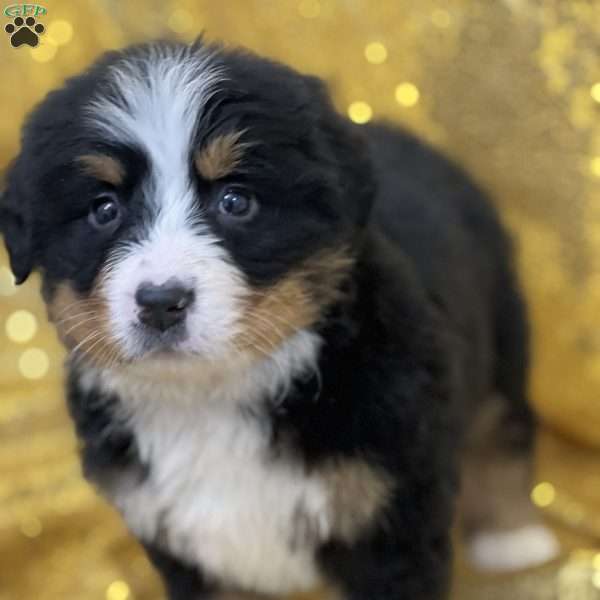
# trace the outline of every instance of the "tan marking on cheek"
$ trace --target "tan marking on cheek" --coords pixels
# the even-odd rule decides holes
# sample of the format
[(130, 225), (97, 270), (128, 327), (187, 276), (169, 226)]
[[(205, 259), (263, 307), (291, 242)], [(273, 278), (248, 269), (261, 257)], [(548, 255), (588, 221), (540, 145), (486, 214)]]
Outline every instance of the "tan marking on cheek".
[(125, 173), (123, 165), (116, 158), (102, 154), (90, 154), (78, 157), (77, 162), (80, 163), (85, 173), (101, 181), (117, 186), (123, 183)]
[(260, 355), (269, 355), (286, 339), (304, 328), (314, 325), (323, 315), (327, 308), (342, 298), (343, 293), (341, 287), (352, 266), (353, 261), (344, 247), (324, 252), (312, 257), (297, 269), (266, 290), (252, 290), (249, 294), (245, 313), (240, 325), (241, 332), (236, 340), (236, 346), (241, 349), (254, 351)]
[(58, 286), (48, 303), (48, 312), (50, 321), (55, 325), (58, 334), (65, 347), (71, 352), (76, 351), (100, 365), (107, 366), (123, 360), (121, 353), (109, 329), (108, 308), (106, 301), (100, 291), (101, 287), (100, 281), (88, 296), (82, 296), (75, 291), (69, 283), (63, 283)]
[(268, 355), (275, 351), (282, 342), (299, 330), (313, 322), (317, 316), (314, 307), (307, 296), (302, 280), (294, 277), (289, 277), (265, 292), (255, 291), (251, 295), (247, 309), (241, 323), (240, 344), (263, 355)]
[(244, 132), (238, 131), (215, 137), (196, 153), (194, 162), (199, 175), (203, 178), (211, 181), (225, 177), (230, 174), (239, 164), (242, 158), (244, 151), (249, 145), (241, 142), (240, 139)]
[(324, 468), (321, 477), (330, 493), (331, 509), (333, 519), (332, 532), (333, 537), (352, 544), (367, 528), (382, 518), (382, 513), (390, 501), (392, 496), (393, 487), (391, 478), (381, 469), (363, 460), (354, 459), (336, 462)]

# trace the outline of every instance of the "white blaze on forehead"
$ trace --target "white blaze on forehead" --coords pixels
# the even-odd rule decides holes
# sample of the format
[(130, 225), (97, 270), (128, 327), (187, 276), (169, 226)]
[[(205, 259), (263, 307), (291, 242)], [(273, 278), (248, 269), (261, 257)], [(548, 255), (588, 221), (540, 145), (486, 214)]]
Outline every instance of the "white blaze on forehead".
[(187, 321), (189, 337), (179, 348), (195, 352), (205, 352), (211, 347), (215, 350), (234, 335), (234, 328), (240, 316), (240, 298), (244, 293), (243, 276), (232, 263), (216, 237), (202, 220), (191, 178), (191, 160), (195, 131), (206, 104), (215, 93), (223, 75), (208, 51), (196, 48), (155, 45), (121, 60), (111, 67), (108, 89), (96, 98), (87, 108), (88, 124), (104, 137), (129, 147), (139, 147), (149, 160), (149, 175), (141, 184), (144, 200), (151, 218), (137, 224), (138, 241), (121, 247), (110, 257), (105, 282), (105, 291), (108, 298), (113, 332), (128, 356), (135, 357), (140, 352), (131, 326), (137, 321), (135, 295), (136, 288), (144, 281), (159, 285), (175, 277), (195, 290), (196, 301)]
[(89, 123), (109, 138), (129, 146), (140, 146), (150, 160), (151, 177), (147, 190), (147, 199), (165, 221), (164, 226), (172, 230), (181, 224), (181, 213), (189, 213), (192, 196), (190, 173), (191, 147), (198, 120), (202, 118), (203, 108), (217, 90), (217, 85), (223, 78), (223, 74), (208, 51), (187, 46), (175, 47), (159, 44), (118, 62), (111, 67), (111, 85), (108, 93), (95, 99), (88, 107)]
[(154, 167), (164, 174), (181, 174), (184, 168), (186, 176), (191, 140), (203, 108), (217, 89), (217, 84), (224, 79), (222, 70), (214, 64), (211, 54), (207, 51), (186, 46), (178, 47), (158, 45), (150, 46), (142, 53), (125, 58), (111, 67), (112, 89), (108, 90), (108, 94), (95, 99), (88, 108), (91, 124), (113, 139), (128, 145), (137, 144), (147, 152)]

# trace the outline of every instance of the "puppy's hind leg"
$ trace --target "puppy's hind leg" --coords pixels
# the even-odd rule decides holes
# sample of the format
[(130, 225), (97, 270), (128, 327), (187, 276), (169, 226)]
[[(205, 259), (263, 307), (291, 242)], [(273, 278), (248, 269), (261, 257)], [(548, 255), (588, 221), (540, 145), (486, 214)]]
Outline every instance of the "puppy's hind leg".
[(512, 445), (510, 440), (503, 439), (504, 428), (508, 427), (503, 416), (503, 404), (496, 399), (489, 402), (474, 429), (464, 454), (460, 513), (466, 545), (467, 558), (477, 568), (490, 571), (503, 571), (516, 570), (534, 566), (555, 558), (560, 550), (555, 536), (542, 522), (530, 500), (531, 478), (531, 455), (528, 448), (520, 444)]
[(498, 312), (496, 322), (496, 393), (484, 403), (472, 426), (463, 457), (463, 483), (461, 499), (461, 513), (467, 545), (467, 556), (475, 566), (486, 570), (501, 571), (526, 568), (554, 559), (560, 550), (556, 537), (545, 525), (530, 500), (532, 481), (532, 459), (535, 430), (535, 419), (526, 399), (526, 383), (528, 371), (528, 332), (524, 304), (515, 286), (514, 277), (508, 272), (500, 273), (497, 297)]

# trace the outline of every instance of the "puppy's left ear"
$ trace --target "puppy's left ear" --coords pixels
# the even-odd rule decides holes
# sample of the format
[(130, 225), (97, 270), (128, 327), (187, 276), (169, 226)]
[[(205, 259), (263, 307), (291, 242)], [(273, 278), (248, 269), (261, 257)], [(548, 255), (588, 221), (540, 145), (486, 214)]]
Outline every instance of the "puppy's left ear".
[(33, 268), (34, 264), (33, 233), (33, 219), (30, 192), (26, 181), (21, 176), (18, 161), (16, 161), (9, 170), (6, 188), (0, 197), (0, 231), (3, 235), (5, 244), (8, 251), (11, 267), (17, 284), (21, 284), (27, 279)]

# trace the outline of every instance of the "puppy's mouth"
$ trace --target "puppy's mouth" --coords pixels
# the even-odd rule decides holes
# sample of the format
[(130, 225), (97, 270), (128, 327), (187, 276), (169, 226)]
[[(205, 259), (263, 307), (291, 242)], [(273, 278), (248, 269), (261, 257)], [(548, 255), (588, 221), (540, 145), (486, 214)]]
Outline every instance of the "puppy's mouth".
[(135, 338), (135, 345), (137, 349), (137, 358), (161, 355), (174, 357), (185, 352), (181, 345), (189, 338), (189, 332), (184, 321), (175, 324), (165, 329), (160, 329), (149, 326), (140, 321), (133, 324), (133, 334)]

